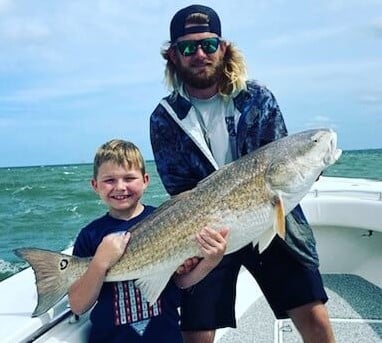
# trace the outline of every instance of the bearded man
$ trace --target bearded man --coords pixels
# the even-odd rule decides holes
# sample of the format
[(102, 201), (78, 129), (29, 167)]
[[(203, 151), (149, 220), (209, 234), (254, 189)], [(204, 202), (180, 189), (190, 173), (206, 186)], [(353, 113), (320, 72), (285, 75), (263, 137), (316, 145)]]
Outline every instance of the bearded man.
[[(205, 177), (226, 164), (270, 142), (287, 135), (287, 131), (282, 114), (274, 96), (266, 87), (247, 79), (246, 66), (243, 56), (232, 43), (222, 39), (220, 19), (214, 9), (199, 5), (192, 5), (177, 11), (170, 24), (170, 42), (162, 50), (162, 55), (167, 62), (165, 72), (166, 80), (172, 91), (170, 95), (162, 99), (152, 114), (150, 120), (151, 143), (158, 172), (168, 193), (174, 195), (192, 188)], [(240, 267), (244, 265), (257, 281), (277, 318), (291, 318), (305, 342), (334, 343), (334, 338), (325, 304), (328, 299), (318, 267), (318, 256), (312, 231), (299, 205), (286, 217), (287, 233), (285, 242), (276, 236), (267, 250), (260, 255), (257, 247), (251, 244), (236, 252), (225, 256), (222, 261), (205, 279), (182, 294), (181, 315), (181, 325), (185, 343), (213, 343), (216, 328), (236, 327), (234, 311), (237, 279)]]

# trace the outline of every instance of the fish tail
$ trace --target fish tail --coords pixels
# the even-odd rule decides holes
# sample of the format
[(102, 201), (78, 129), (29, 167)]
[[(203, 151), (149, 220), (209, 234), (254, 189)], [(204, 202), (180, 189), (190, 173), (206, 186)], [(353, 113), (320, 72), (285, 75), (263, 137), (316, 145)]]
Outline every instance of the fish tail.
[(65, 296), (70, 285), (68, 271), (76, 258), (75, 256), (68, 255), (41, 249), (31, 248), (23, 248), (14, 250), (14, 253), (28, 262), (31, 266), (35, 274), (37, 291), (37, 304), (32, 314), (32, 318), (40, 315), (47, 311), (56, 304), (59, 300)]

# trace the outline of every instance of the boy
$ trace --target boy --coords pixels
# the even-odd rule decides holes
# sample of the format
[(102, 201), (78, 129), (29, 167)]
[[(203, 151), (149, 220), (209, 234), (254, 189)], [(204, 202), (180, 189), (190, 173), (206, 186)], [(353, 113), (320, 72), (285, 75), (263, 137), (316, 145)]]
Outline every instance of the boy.
[(109, 209), (108, 213), (87, 225), (79, 234), (74, 245), (73, 254), (82, 257), (94, 256), (85, 274), (72, 285), (69, 291), (69, 300), (73, 312), (80, 315), (96, 304), (90, 315), (92, 326), (88, 342), (119, 342), (140, 343), (145, 342), (182, 343), (182, 339), (178, 322), (179, 293), (177, 287), (186, 288), (199, 281), (220, 262), (225, 251), (227, 228), (218, 233), (205, 227), (196, 238), (204, 258), (195, 269), (188, 273), (187, 263), (179, 268), (183, 274), (175, 275), (168, 284), (158, 300), (151, 307), (141, 296), (133, 281), (109, 282), (103, 283), (106, 273), (121, 257), (125, 251), (130, 237), (129, 228), (153, 212), (156, 208), (142, 204), (140, 199), (149, 183), (149, 177), (145, 170), (144, 160), (138, 148), (132, 143), (120, 140), (112, 140), (99, 147), (94, 160), (92, 186)]

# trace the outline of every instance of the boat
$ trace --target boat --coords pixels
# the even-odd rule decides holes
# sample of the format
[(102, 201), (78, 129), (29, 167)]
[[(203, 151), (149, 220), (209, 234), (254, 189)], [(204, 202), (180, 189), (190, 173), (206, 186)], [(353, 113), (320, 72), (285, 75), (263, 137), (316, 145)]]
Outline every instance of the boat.
[[(382, 180), (372, 180), (321, 176), (301, 202), (302, 207), (315, 233), (320, 261), (320, 268), (329, 298), (327, 306), (337, 343), (372, 343), (382, 342)], [(72, 314), (68, 305), (67, 298), (63, 299), (51, 309), (39, 317), (30, 317), (37, 301), (33, 271), (28, 268), (0, 282), (0, 340), (5, 343), (28, 342), (48, 343), (59, 342), (85, 342), (90, 325), (87, 313), (79, 317)], [(255, 281), (243, 267), (239, 275), (236, 305), (237, 328), (226, 328), (217, 330), (215, 343), (292, 342), (301, 342), (301, 338), (290, 319), (280, 320), (276, 319)]]

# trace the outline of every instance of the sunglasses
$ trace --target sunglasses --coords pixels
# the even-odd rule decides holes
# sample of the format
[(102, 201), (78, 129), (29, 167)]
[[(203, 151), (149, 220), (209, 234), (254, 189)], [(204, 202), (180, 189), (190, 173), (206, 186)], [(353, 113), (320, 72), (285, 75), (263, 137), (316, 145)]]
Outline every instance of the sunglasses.
[(207, 38), (200, 40), (188, 40), (180, 41), (172, 45), (177, 47), (178, 51), (184, 56), (189, 56), (194, 55), (197, 51), (198, 47), (200, 46), (204, 53), (209, 54), (215, 53), (217, 50), (221, 41), (220, 40), (219, 38), (215, 37), (210, 37), (212, 38)]

